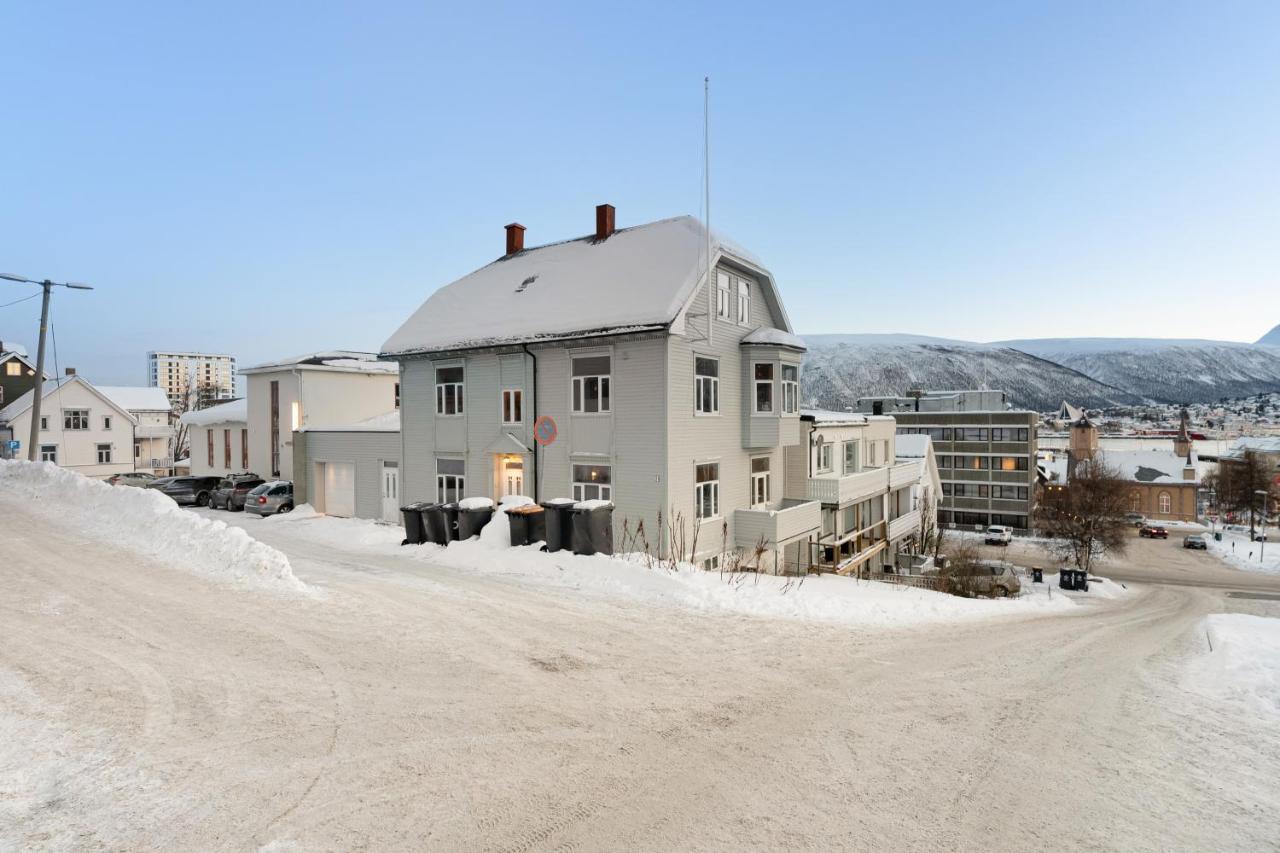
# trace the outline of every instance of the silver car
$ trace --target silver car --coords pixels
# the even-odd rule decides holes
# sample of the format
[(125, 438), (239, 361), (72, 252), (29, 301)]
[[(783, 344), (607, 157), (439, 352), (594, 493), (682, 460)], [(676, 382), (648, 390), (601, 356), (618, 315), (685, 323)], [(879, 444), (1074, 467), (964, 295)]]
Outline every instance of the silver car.
[(270, 481), (256, 487), (249, 492), (245, 499), (244, 511), (262, 516), (290, 512), (293, 508), (293, 484), (289, 481)]

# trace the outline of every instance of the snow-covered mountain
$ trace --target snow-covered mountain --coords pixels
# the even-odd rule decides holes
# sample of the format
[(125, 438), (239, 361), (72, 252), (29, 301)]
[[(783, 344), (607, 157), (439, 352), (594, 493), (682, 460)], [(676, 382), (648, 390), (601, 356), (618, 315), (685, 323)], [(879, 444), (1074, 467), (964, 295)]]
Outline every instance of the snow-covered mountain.
[(1280, 323), (1255, 342), (1258, 344), (1275, 346), (1280, 347)]
[(1172, 339), (1081, 338), (1004, 341), (998, 345), (1011, 347), (1068, 367), (1108, 385), (1116, 386), (1139, 396), (1166, 402), (1206, 402), (1280, 390), (1280, 347), (1233, 342)]
[(803, 374), (803, 397), (806, 403), (838, 410), (853, 406), (858, 397), (905, 393), (912, 388), (941, 389), (990, 387), (1008, 391), (1015, 405), (1042, 411), (1054, 410), (1065, 399), (1091, 408), (1144, 402), (1137, 396), (1105, 384), (1059, 364), (1007, 347), (909, 335), (804, 335), (808, 347)]

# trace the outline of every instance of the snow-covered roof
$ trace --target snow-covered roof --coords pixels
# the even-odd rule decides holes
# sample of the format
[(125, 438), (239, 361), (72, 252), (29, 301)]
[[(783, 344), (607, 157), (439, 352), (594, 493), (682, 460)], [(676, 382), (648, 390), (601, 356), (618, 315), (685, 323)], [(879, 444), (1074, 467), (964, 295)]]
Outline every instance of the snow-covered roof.
[(1229, 449), (1222, 454), (1222, 458), (1239, 459), (1244, 457), (1246, 451), (1253, 451), (1257, 453), (1280, 453), (1280, 436), (1251, 436), (1237, 438)]
[(14, 341), (0, 337), (0, 353), (14, 353), (24, 357), (28, 357), (28, 353), (24, 346)]
[(334, 350), (332, 351), (320, 351), (251, 366), (239, 371), (243, 375), (259, 372), (267, 372), (289, 368), (384, 374), (398, 374), (398, 365), (377, 360), (376, 353), (353, 351)]
[(800, 413), (802, 419), (811, 421), (820, 426), (855, 425), (866, 424), (871, 416), (850, 412), (841, 412), (818, 409), (802, 409)]
[(903, 434), (895, 436), (895, 455), (897, 459), (916, 458), (925, 458), (931, 453), (932, 443), (930, 435), (920, 434)]
[[(1116, 468), (1121, 479), (1145, 483), (1154, 483), (1195, 482), (1197, 478), (1190, 480), (1183, 480), (1183, 471), (1187, 464), (1187, 458), (1176, 454), (1171, 450), (1146, 450), (1118, 451), (1108, 450), (1098, 452), (1104, 462)], [(1192, 453), (1192, 463), (1194, 467), (1195, 453)]]
[[(390, 356), (664, 329), (675, 324), (706, 274), (706, 231), (694, 217), (683, 216), (618, 230), (601, 242), (593, 235), (528, 249), (496, 260), (434, 292), (383, 345), (383, 354)], [(770, 274), (753, 256), (712, 231), (712, 264), (723, 257), (757, 275), (771, 308), (789, 333), (791, 329)]]
[(247, 423), (247, 399), (243, 398), (202, 409), (183, 413), (179, 419), (181, 423), (190, 426), (205, 426), (224, 423)]
[(796, 335), (773, 327), (759, 327), (743, 337), (741, 343), (747, 345), (770, 345), (788, 347), (803, 351), (807, 349), (803, 339)]
[(304, 426), (298, 432), (400, 432), (400, 410), (396, 409), (367, 419), (347, 424), (319, 426)]
[(146, 411), (170, 411), (172, 406), (164, 390), (158, 387), (132, 386), (97, 386), (98, 391), (105, 395), (115, 402), (118, 406), (131, 412)]
[[(82, 376), (73, 375), (46, 379), (41, 386), (41, 400), (45, 399), (51, 394), (70, 384), (80, 384), (108, 405), (117, 410), (132, 423), (136, 424), (136, 420), (128, 410), (109, 397)], [(34, 389), (26, 392), (0, 411), (0, 422), (8, 422), (20, 416), (33, 407), (34, 399)]]

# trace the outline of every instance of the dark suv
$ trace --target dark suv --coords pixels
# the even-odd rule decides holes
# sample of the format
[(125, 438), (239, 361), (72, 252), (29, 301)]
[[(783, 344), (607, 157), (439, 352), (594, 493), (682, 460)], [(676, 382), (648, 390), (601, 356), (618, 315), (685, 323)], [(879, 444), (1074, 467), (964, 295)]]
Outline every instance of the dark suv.
[(210, 503), (211, 508), (222, 508), (231, 511), (240, 511), (244, 509), (245, 499), (250, 490), (265, 482), (264, 479), (252, 473), (232, 475), (220, 481), (218, 487), (212, 495)]
[(171, 498), (180, 505), (208, 506), (221, 478), (214, 476), (188, 476), (174, 478), (168, 482), (155, 488)]

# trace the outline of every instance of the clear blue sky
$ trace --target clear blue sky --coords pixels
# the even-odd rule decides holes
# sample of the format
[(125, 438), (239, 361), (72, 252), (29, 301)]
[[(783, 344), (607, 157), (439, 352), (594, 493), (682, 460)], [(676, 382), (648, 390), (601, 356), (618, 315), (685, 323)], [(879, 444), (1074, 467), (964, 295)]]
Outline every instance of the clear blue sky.
[[(713, 223), (768, 262), (800, 332), (908, 332), (980, 340), (1020, 337), (1133, 335), (1255, 339), (1280, 320), (1280, 4), (1157, 2), (803, 4), (592, 4), (550, 11), (541, 4), (296, 3), (8, 3), (1, 12), (4, 135), (0, 136), (0, 270), (91, 282), (95, 293), (58, 293), (54, 307), (60, 359), (100, 382), (143, 382), (144, 352), (152, 347), (227, 350), (246, 363), (330, 346), (375, 349), (432, 290), (501, 254), (504, 223), (521, 221), (532, 244), (590, 232), (596, 202), (616, 204), (619, 226), (700, 210), (702, 75), (712, 75)], [(39, 300), (0, 309), (0, 336), (33, 343)], [(0, 282), (0, 304), (25, 294), (19, 286)]]

